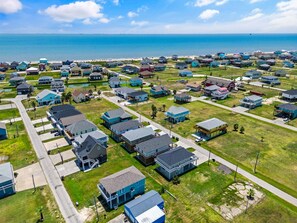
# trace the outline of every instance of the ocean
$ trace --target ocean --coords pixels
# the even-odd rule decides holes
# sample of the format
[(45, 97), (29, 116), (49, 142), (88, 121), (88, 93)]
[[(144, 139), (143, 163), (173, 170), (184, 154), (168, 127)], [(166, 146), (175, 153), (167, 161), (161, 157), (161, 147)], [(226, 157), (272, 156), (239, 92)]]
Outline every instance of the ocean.
[(40, 57), (45, 57), (51, 61), (56, 61), (69, 59), (74, 60), (89, 60), (104, 59), (127, 58), (170, 56), (174, 54), (181, 55), (198, 55), (221, 52), (228, 52), (232, 53), (260, 51), (291, 50), (297, 50), (297, 34), (224, 34), (186, 35), (90, 35), (69, 34), (65, 35), (47, 34), (0, 34), (0, 61), (5, 61), (10, 62), (15, 60), (20, 61), (24, 60), (31, 61), (38, 61)]

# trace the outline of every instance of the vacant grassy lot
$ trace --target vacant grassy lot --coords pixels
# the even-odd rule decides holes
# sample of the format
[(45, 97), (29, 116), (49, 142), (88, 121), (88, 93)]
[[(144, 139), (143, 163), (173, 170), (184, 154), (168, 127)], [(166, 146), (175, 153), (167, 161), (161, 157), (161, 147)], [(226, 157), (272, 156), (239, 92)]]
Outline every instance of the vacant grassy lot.
[[(193, 102), (188, 104), (182, 105), (191, 111), (190, 119), (182, 123), (173, 126), (173, 131), (185, 137), (191, 137), (191, 134), (195, 132), (194, 127), (196, 123), (214, 117), (221, 119), (229, 124), (229, 133), (209, 141), (202, 144), (203, 147), (210, 149), (216, 153), (235, 163), (240, 163), (243, 167), (249, 171), (253, 170), (256, 155), (259, 150), (261, 152), (260, 159), (260, 163), (258, 166), (258, 173), (271, 179), (275, 185), (297, 196), (295, 188), (297, 187), (297, 174), (296, 170), (297, 166), (297, 150), (296, 133), (276, 126), (264, 123), (254, 119), (237, 114), (206, 104), (199, 102)], [(149, 118), (151, 114), (151, 105), (154, 104), (160, 109), (164, 103), (167, 109), (174, 104), (173, 100), (168, 100), (168, 98), (162, 98), (158, 99), (151, 99), (152, 103), (144, 104), (139, 107), (131, 107)], [(164, 126), (171, 127), (165, 120), (165, 116), (163, 112), (158, 112), (157, 116), (155, 120)], [(237, 123), (245, 128), (245, 133), (241, 134), (233, 131), (233, 125)], [(264, 142), (261, 144), (261, 137), (264, 137)]]
[[(13, 125), (8, 124), (6, 125), (8, 133), (8, 139), (2, 140), (0, 144), (0, 156), (3, 156), (7, 158), (9, 162), (11, 162), (14, 167), (14, 169), (17, 169), (28, 165), (33, 163), (37, 161), (35, 153), (32, 147), (26, 131), (24, 125), (22, 121), (17, 122), (11, 124)], [(17, 135), (17, 131), (19, 135), (18, 137)]]
[(274, 102), (270, 105), (263, 105), (260, 107), (258, 107), (254, 109), (248, 111), (249, 113), (264, 117), (265, 118), (271, 119), (275, 119), (278, 117), (274, 116), (274, 112), (275, 108), (274, 106), (276, 106), (282, 103), (278, 102)]
[(33, 195), (33, 190), (27, 190), (22, 192), (18, 192), (13, 195), (0, 200), (1, 222), (6, 222), (7, 223), (11, 222), (16, 223), (33, 222), (37, 222), (40, 217), (39, 211), (40, 207), (42, 207), (44, 218), (44, 222), (52, 223), (65, 222), (60, 213), (56, 203), (53, 198), (49, 187), (46, 186), (44, 187), (37, 188), (36, 192)]
[(15, 118), (20, 117), (20, 115), (18, 110), (19, 109), (13, 108), (12, 109), (0, 110), (0, 121), (2, 120), (6, 120)]

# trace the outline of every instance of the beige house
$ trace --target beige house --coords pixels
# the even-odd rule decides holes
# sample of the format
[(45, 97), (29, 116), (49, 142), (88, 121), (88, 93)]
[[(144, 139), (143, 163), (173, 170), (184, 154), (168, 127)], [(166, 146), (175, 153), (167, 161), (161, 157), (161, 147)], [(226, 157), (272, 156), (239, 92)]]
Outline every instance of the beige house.
[(89, 99), (89, 95), (87, 91), (83, 90), (74, 90), (73, 94), (72, 92), (73, 101), (77, 103), (80, 103), (85, 101)]

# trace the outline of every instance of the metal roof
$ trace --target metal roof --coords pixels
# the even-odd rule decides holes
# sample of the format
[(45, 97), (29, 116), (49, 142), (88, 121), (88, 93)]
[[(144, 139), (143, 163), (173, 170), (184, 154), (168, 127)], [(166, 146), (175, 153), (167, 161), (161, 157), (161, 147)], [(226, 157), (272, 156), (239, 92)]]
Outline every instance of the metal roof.
[(117, 117), (123, 118), (127, 118), (132, 116), (128, 113), (123, 110), (125, 109), (119, 108), (118, 109), (107, 111), (105, 114), (110, 118), (119, 118)]
[(111, 124), (110, 130), (113, 131), (121, 132), (130, 130), (130, 129), (134, 128), (138, 127), (137, 128), (141, 126), (141, 123), (137, 120), (130, 120), (128, 121), (122, 122), (112, 125)]
[(289, 90), (282, 92), (282, 94), (295, 95), (297, 95), (297, 89), (291, 89), (293, 90)]
[(37, 95), (36, 98), (39, 99), (43, 98), (49, 94), (53, 94), (57, 96), (59, 95), (55, 92), (47, 89), (46, 89), (44, 90)]
[(226, 125), (227, 123), (220, 120), (216, 118), (214, 118), (201, 122), (197, 123), (196, 125), (200, 127), (209, 131), (215, 128), (219, 127), (223, 125)]
[(125, 132), (122, 136), (122, 137), (130, 141), (131, 142), (138, 139), (151, 135), (155, 135), (155, 134), (154, 130), (150, 127), (149, 128), (143, 127), (145, 128), (134, 129), (136, 130), (131, 130), (127, 132)]
[(97, 140), (100, 139), (108, 137), (106, 134), (99, 130), (97, 130), (87, 133), (82, 134), (76, 137), (75, 137), (74, 141), (78, 143), (78, 144), (82, 144), (86, 139), (89, 136), (91, 136)]
[(174, 114), (178, 114), (186, 112), (190, 112), (189, 111), (188, 109), (181, 106), (171, 106), (168, 110), (167, 112), (170, 113)]
[(296, 111), (297, 110), (297, 106), (293, 104), (288, 103), (286, 104), (282, 104), (278, 106), (278, 108), (283, 109), (285, 109), (291, 111)]
[(157, 150), (166, 146), (170, 147), (169, 146), (171, 143), (172, 145), (172, 140), (168, 134), (167, 134), (157, 137), (151, 139), (140, 143), (136, 145), (136, 150), (142, 153), (148, 153), (152, 151)]
[(13, 180), (14, 179), (14, 175), (12, 165), (11, 166), (10, 162), (5, 163), (1, 164), (0, 165), (0, 184), (10, 180)]
[(81, 131), (83, 132), (88, 129), (97, 129), (97, 126), (95, 124), (88, 120), (82, 120), (78, 121), (74, 123), (67, 127), (67, 130), (72, 133), (81, 132)]

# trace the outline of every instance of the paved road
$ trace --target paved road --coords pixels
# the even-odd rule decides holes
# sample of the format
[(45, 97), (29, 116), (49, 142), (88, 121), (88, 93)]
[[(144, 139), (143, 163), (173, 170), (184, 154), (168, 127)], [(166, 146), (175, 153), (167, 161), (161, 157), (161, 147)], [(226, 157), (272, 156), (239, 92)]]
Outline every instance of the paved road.
[(293, 131), (297, 131), (297, 128), (293, 126), (288, 125), (280, 122), (276, 120), (273, 120), (258, 116), (241, 110), (240, 109), (232, 108), (219, 104), (209, 100), (199, 99), (201, 98), (196, 98), (198, 101), (215, 106), (227, 110), (253, 118), (264, 122), (282, 127)]
[[(136, 116), (142, 121), (150, 122), (150, 123), (158, 128), (164, 132), (172, 135), (173, 136), (178, 137), (181, 142), (182, 143), (189, 146), (193, 148), (205, 157), (206, 156), (208, 157), (210, 152), (207, 150), (199, 146), (192, 140), (187, 139), (175, 133), (153, 121), (126, 107), (126, 106), (122, 105), (108, 97), (103, 94), (102, 97), (121, 107), (128, 112)], [(238, 173), (242, 175), (248, 179), (262, 187), (291, 204), (297, 207), (297, 199), (294, 197), (288, 194), (268, 183), (264, 181), (252, 174), (240, 168), (238, 168)], [(235, 171), (237, 166), (220, 157), (213, 154), (211, 154), (209, 158), (213, 159)]]
[(30, 119), (22, 103), (21, 104), (21, 99), (17, 96), (13, 101), (15, 102), (22, 118), (28, 134), (38, 158), (42, 169), (45, 175), (47, 181), (50, 187), (58, 205), (63, 216), (66, 222), (73, 223), (79, 223), (83, 221), (79, 215), (72, 202), (59, 176), (46, 151), (44, 146), (36, 132)]

